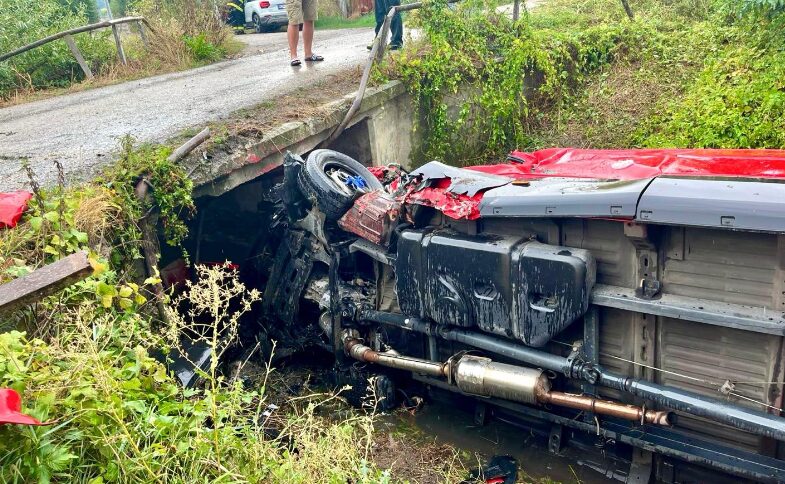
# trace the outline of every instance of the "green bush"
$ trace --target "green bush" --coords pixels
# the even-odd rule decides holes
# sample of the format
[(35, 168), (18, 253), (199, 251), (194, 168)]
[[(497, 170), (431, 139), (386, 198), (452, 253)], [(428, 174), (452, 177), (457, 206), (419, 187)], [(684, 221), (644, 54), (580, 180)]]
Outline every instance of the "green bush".
[(720, 48), (706, 59), (705, 66), (694, 80), (687, 85), (683, 97), (665, 103), (663, 112), (645, 121), (638, 135), (638, 144), (653, 147), (759, 148), (785, 148), (785, 52), (781, 51), (785, 40), (785, 18), (770, 22), (745, 22), (735, 28), (724, 38)]
[[(158, 345), (177, 342), (157, 335), (168, 335), (166, 329), (153, 332), (148, 322), (136, 311), (119, 312), (88, 301), (89, 297), (79, 304), (60, 309), (59, 336), (48, 343), (15, 331), (0, 334), (0, 387), (11, 387), (23, 394), (29, 412), (50, 425), (42, 427), (0, 426), (0, 481), (5, 482), (192, 482), (255, 482), (288, 483), (332, 482), (389, 483), (389, 476), (368, 465), (365, 454), (373, 423), (369, 415), (332, 423), (317, 415), (319, 407), (330, 404), (331, 399), (312, 395), (270, 419), (263, 414), (269, 401), (265, 377), (255, 389), (244, 389), (242, 383), (219, 376), (214, 365), (201, 374), (204, 385), (196, 389), (182, 389), (148, 350)], [(213, 331), (229, 326), (238, 315), (226, 311), (232, 301), (248, 306), (256, 299), (232, 275), (230, 269), (202, 269), (202, 278), (187, 292), (196, 307), (220, 308), (201, 321)], [(77, 286), (87, 291), (95, 281), (87, 280)], [(269, 436), (273, 427), (279, 436)]]
[(96, 23), (99, 19), (97, 8), (95, 0), (58, 0), (59, 3), (75, 14), (86, 16), (90, 23)]
[[(393, 57), (381, 70), (384, 76), (401, 79), (408, 87), (419, 113), (418, 129), (422, 134), (422, 144), (414, 157), (416, 161), (440, 159), (453, 164), (462, 165), (497, 159), (513, 148), (530, 146), (529, 125), (544, 111), (560, 105), (588, 75), (619, 59), (634, 59), (657, 54), (659, 36), (648, 24), (625, 22), (589, 26), (582, 30), (533, 28), (527, 16), (516, 22), (504, 15), (488, 14), (489, 5), (470, 1), (451, 10), (442, 0), (428, 3), (414, 18), (423, 31), (423, 40)], [(554, 25), (543, 21), (540, 25)]]
[(224, 52), (222, 48), (208, 41), (207, 37), (204, 33), (200, 33), (194, 36), (184, 36), (184, 41), (191, 53), (192, 57), (196, 62), (213, 61), (220, 59), (224, 56)]

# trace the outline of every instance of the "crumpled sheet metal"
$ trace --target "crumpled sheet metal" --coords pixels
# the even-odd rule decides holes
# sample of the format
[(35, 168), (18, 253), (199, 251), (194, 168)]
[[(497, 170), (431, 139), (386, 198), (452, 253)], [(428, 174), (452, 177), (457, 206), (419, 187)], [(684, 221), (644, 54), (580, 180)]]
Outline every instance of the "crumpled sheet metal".
[(484, 191), (509, 184), (512, 180), (511, 178), (478, 172), (449, 166), (439, 162), (433, 161), (410, 173), (410, 177), (418, 182), (409, 184), (403, 196), (399, 196), (399, 200), (403, 203), (417, 204), (432, 207), (452, 218), (474, 220), (480, 217), (479, 205)]
[[(473, 220), (480, 217), (479, 206), (485, 191), (503, 186), (511, 182), (557, 177), (568, 178), (582, 178), (611, 181), (618, 180), (648, 180), (659, 176), (785, 179), (785, 150), (723, 149), (656, 149), (600, 150), (564, 148), (551, 148), (528, 153), (517, 151), (510, 153), (507, 163), (492, 165), (475, 166), (459, 169), (433, 161), (411, 173), (433, 181), (425, 186), (410, 187), (400, 200), (405, 203), (411, 203), (433, 207), (452, 218)], [(480, 172), (487, 176), (478, 178), (471, 172)]]
[(478, 173), (475, 171), (458, 168), (447, 165), (437, 161), (433, 161), (424, 165), (411, 173), (412, 176), (420, 177), (423, 181), (432, 180), (449, 179), (450, 183), (447, 189), (451, 193), (459, 195), (466, 195), (473, 198), (477, 193), (491, 188), (495, 188), (509, 183), (513, 180), (508, 177), (485, 173)]
[(645, 179), (663, 175), (766, 178), (785, 179), (785, 150), (741, 149), (650, 149), (604, 150), (561, 148), (550, 148), (529, 153), (513, 151), (507, 159), (513, 163), (472, 167), (471, 169), (491, 174), (507, 176), (517, 179), (527, 179), (553, 176), (617, 180), (632, 180)]
[(13, 192), (0, 193), (0, 228), (11, 228), (15, 227), (21, 218), (23, 213), (27, 208), (28, 202), (32, 197), (32, 193), (25, 191), (17, 191)]
[(481, 217), (479, 208), (483, 193), (479, 192), (472, 196), (451, 193), (448, 189), (449, 185), (449, 179), (436, 181), (433, 186), (424, 188), (417, 191), (408, 191), (400, 200), (405, 204), (416, 204), (435, 208), (449, 217), (456, 219), (460, 219), (475, 220)]

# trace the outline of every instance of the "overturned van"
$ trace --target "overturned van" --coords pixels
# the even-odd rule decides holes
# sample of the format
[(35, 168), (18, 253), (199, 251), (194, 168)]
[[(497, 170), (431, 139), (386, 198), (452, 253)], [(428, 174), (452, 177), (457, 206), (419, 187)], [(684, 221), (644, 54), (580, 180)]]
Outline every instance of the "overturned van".
[[(336, 372), (363, 394), (370, 379), (383, 403), (394, 405), (397, 385), (415, 383), (446, 394), (543, 435), (553, 451), (564, 445), (578, 445), (630, 463), (624, 480), (679, 482), (785, 481), (785, 420), (782, 416), (785, 345), (785, 150), (597, 150), (551, 149), (531, 153), (513, 152), (503, 164), (458, 169), (434, 161), (409, 173), (397, 166), (368, 167), (336, 151), (315, 150), (304, 159), (288, 154), (284, 166), (243, 187), (209, 203), (224, 234), (219, 240), (202, 220), (194, 252), (200, 257), (229, 258), (240, 263), (240, 271), (264, 290), (263, 310), (251, 331), (278, 342), (285, 352), (318, 347), (333, 358)], [(228, 225), (237, 226), (234, 234), (224, 235)]]

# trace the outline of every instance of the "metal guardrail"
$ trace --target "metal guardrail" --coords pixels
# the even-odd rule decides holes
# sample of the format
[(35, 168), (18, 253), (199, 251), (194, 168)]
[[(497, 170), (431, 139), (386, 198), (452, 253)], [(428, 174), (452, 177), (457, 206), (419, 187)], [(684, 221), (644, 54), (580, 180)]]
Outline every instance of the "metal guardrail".
[(82, 69), (86, 77), (91, 80), (94, 77), (87, 63), (76, 45), (72, 36), (76, 34), (106, 28), (112, 28), (119, 59), (126, 66), (127, 60), (121, 42), (118, 25), (129, 23), (136, 23), (145, 48), (149, 48), (149, 43), (145, 31), (145, 26), (149, 29), (154, 32), (154, 30), (145, 18), (140, 16), (134, 17), (126, 17), (104, 21), (75, 28), (64, 31), (51, 35), (7, 53), (0, 55), (0, 62), (7, 60), (13, 57), (56, 40), (63, 38)]

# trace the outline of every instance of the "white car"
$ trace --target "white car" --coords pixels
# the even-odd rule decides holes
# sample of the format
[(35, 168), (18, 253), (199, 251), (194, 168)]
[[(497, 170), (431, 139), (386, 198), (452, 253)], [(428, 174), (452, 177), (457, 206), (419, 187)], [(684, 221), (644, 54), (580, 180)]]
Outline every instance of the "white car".
[(288, 24), (288, 19), (285, 7), (285, 0), (245, 0), (244, 10), (245, 14), (245, 23), (247, 27), (254, 28), (258, 33), (266, 32), (270, 32), (278, 29), (282, 26)]

